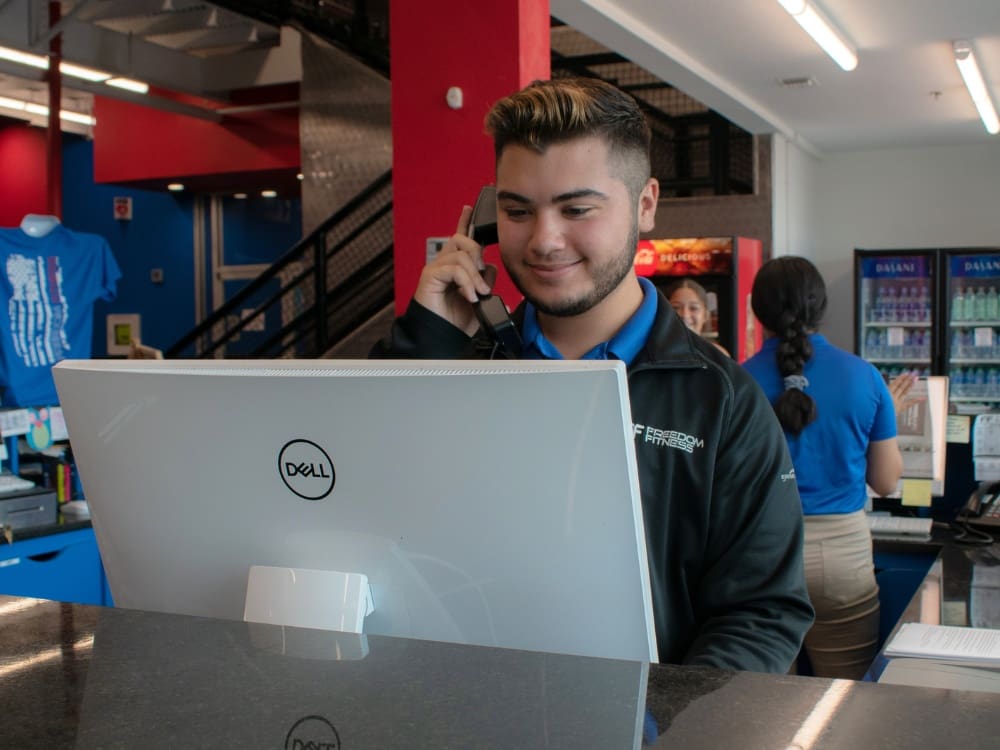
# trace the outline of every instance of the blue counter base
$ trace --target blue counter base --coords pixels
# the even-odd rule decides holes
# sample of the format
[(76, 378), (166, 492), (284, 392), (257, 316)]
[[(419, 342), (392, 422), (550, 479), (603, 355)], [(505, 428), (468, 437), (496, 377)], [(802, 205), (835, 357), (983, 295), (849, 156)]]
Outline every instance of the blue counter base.
[(63, 531), (53, 526), (48, 533), (15, 540), (13, 544), (0, 545), (0, 594), (47, 599), (64, 602), (111, 606), (111, 598), (93, 530), (88, 526)]

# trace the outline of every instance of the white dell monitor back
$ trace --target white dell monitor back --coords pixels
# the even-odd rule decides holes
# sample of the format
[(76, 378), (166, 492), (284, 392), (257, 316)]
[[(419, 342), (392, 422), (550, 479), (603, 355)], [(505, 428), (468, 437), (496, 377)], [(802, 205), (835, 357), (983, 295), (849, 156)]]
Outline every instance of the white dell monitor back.
[(653, 662), (657, 660), (646, 552), (624, 365), (617, 362), (286, 360), (262, 361), (64, 361), (54, 368), (55, 380), (115, 605), (129, 608), (241, 620), (251, 565), (355, 572), (368, 576), (375, 609), (363, 622), (365, 633)]

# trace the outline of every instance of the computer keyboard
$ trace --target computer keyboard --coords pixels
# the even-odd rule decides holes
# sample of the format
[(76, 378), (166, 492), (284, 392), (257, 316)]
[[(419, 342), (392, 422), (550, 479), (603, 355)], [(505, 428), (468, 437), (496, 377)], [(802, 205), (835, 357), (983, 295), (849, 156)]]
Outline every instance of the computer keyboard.
[(0, 495), (7, 493), (31, 489), (36, 486), (34, 482), (20, 477), (16, 475), (7, 473), (0, 473)]
[(926, 538), (930, 536), (933, 523), (933, 519), (927, 518), (908, 517), (870, 514), (868, 520), (870, 529), (873, 536), (894, 536), (919, 537)]

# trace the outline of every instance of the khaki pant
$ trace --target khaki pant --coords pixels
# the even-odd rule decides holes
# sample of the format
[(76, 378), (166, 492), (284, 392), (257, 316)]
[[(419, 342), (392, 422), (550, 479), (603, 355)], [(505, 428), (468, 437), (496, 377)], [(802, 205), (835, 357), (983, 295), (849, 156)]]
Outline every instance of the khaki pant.
[(879, 610), (878, 587), (875, 581), (871, 537), (865, 513), (859, 511), (847, 514), (805, 516), (805, 572), (809, 596), (816, 613), (815, 623), (806, 636), (804, 644), (816, 676), (861, 679), (877, 654), (879, 633)]

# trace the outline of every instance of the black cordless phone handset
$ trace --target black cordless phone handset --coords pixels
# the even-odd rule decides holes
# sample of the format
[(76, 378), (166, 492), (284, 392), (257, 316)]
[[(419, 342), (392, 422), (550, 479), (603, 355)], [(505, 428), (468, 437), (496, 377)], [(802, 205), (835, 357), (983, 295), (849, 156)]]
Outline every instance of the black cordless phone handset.
[[(494, 348), (513, 358), (520, 357), (522, 345), (521, 339), (504, 303), (499, 296), (491, 295), (480, 295), (479, 301), (474, 304), (475, 312), (482, 328), (489, 336), (494, 344)], [(498, 242), (496, 203), (496, 190), (494, 186), (486, 186), (481, 189), (471, 216), (468, 235), (484, 248)]]

